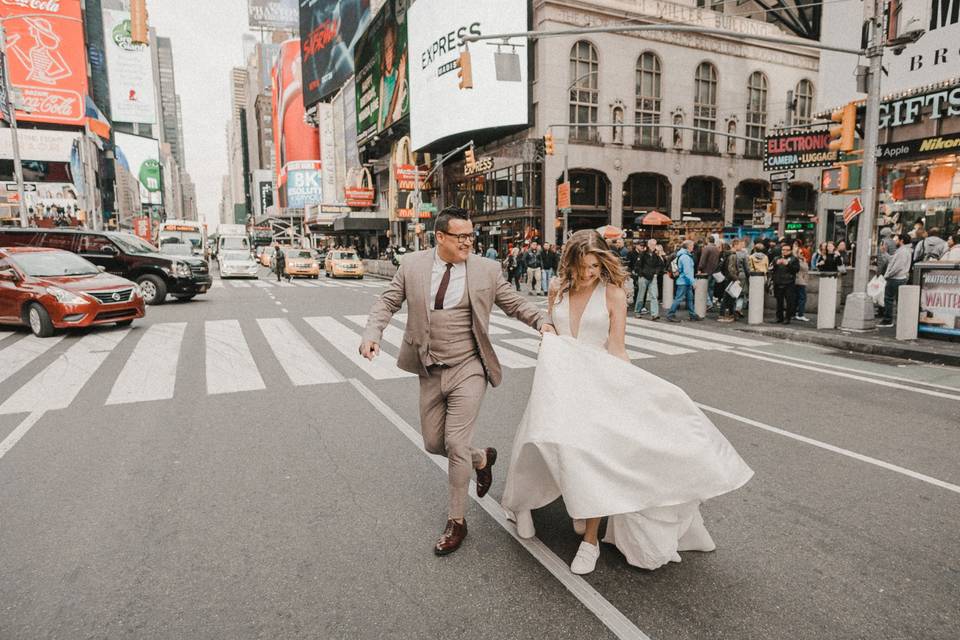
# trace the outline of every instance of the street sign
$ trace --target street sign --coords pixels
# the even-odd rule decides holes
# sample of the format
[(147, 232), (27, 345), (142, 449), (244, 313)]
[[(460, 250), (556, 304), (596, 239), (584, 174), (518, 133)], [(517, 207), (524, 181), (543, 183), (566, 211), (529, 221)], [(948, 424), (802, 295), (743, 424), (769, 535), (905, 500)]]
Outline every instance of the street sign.
[(753, 201), (752, 227), (764, 228), (769, 227), (772, 223), (772, 217), (770, 214), (769, 207), (772, 201), (768, 199), (755, 198)]
[(565, 182), (558, 185), (557, 190), (557, 205), (558, 209), (565, 210), (571, 208), (571, 188), (569, 182)]
[(771, 173), (769, 177), (770, 182), (774, 182), (774, 183), (793, 180), (796, 176), (796, 172), (792, 170), (787, 170), (785, 171), (780, 171)]
[(859, 197), (855, 197), (849, 205), (844, 209), (843, 216), (844, 223), (847, 225), (858, 215), (864, 211)]

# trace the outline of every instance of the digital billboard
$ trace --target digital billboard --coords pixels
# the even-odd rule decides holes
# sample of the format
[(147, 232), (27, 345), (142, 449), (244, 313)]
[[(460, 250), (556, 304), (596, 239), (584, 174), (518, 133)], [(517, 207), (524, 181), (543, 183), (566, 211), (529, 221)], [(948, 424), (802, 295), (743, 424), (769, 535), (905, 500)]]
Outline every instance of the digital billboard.
[(320, 162), (320, 148), (319, 133), (317, 129), (305, 123), (304, 118), (305, 112), (301, 79), (300, 44), (299, 40), (288, 40), (281, 45), (276, 64), (273, 70), (272, 94), (274, 149), (278, 191), (284, 193), (286, 175), (284, 170), (290, 162)]
[(296, 31), (299, 24), (299, 0), (248, 0), (248, 10), (249, 26), (254, 29), (277, 30)]
[(300, 0), (300, 28), (304, 90), (304, 105), (309, 108), (337, 91), (354, 72), (354, 49), (356, 41), (366, 28), (371, 18), (371, 0)]
[(153, 124), (157, 122), (156, 105), (152, 59), (149, 47), (143, 44), (134, 44), (131, 39), (131, 29), (129, 12), (104, 9), (103, 14), (105, 44), (110, 92), (111, 117), (113, 121), (132, 123)]
[(162, 205), (162, 172), (159, 157), (159, 144), (156, 139), (115, 132), (115, 141), (117, 161), (128, 170), (139, 183), (140, 199), (142, 204)]
[(406, 0), (388, 0), (359, 40), (355, 51), (357, 135), (359, 143), (382, 131), (409, 113), (409, 58), (407, 44)]

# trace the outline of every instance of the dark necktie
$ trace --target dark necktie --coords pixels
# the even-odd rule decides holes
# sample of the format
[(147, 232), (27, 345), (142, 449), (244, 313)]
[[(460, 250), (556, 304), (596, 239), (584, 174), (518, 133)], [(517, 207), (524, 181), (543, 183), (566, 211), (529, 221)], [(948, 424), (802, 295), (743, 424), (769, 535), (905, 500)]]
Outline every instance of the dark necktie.
[(450, 281), (453, 264), (447, 262), (446, 269), (441, 280), (435, 299), (435, 310), (442, 310), (444, 306), (444, 300)]

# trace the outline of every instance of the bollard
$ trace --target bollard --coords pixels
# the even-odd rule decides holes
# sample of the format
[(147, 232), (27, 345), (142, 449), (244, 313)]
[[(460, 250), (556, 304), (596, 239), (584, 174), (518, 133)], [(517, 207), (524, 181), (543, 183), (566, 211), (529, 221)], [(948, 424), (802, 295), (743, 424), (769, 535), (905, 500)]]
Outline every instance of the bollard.
[(707, 278), (703, 277), (697, 277), (695, 280), (694, 289), (695, 311), (696, 315), (703, 319), (706, 315), (708, 306), (707, 296), (708, 286)]
[(665, 310), (669, 310), (673, 303), (675, 281), (668, 275), (664, 275), (663, 280), (662, 303), (663, 315), (667, 314)]
[(748, 320), (748, 325), (757, 325), (763, 323), (764, 316), (765, 294), (765, 276), (761, 275), (751, 275), (749, 279)]
[(918, 336), (918, 332), (920, 308), (920, 285), (901, 285), (898, 290), (898, 296), (896, 326), (896, 340), (915, 340)]
[(828, 275), (821, 275), (819, 282), (819, 291), (817, 319), (817, 329), (836, 329), (836, 311), (838, 279), (836, 276)]

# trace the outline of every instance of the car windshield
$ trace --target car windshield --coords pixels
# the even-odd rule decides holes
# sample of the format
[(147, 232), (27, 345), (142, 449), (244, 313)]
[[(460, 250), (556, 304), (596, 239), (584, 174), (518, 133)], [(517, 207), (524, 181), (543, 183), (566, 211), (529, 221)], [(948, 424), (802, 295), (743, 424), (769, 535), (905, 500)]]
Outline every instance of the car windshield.
[(223, 255), (225, 260), (234, 261), (247, 261), (251, 260), (250, 253), (243, 251), (226, 251)]
[(293, 250), (289, 250), (285, 253), (288, 258), (303, 259), (312, 259), (312, 255), (309, 251)]
[(121, 248), (122, 251), (129, 254), (140, 255), (158, 253), (158, 249), (154, 246), (138, 237), (131, 234), (121, 233), (110, 233), (106, 235)]
[(248, 250), (249, 246), (247, 239), (242, 237), (226, 237), (221, 239), (221, 250), (230, 251)]
[(165, 254), (181, 256), (191, 256), (193, 252), (190, 245), (179, 243), (168, 243), (163, 245), (162, 246), (161, 251)]
[(22, 253), (8, 256), (19, 269), (28, 275), (34, 277), (75, 276), (96, 274), (100, 272), (95, 265), (75, 254), (63, 251), (44, 251), (40, 252)]
[(358, 254), (351, 252), (336, 252), (333, 257), (339, 260), (358, 260)]

